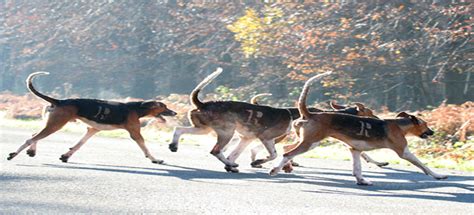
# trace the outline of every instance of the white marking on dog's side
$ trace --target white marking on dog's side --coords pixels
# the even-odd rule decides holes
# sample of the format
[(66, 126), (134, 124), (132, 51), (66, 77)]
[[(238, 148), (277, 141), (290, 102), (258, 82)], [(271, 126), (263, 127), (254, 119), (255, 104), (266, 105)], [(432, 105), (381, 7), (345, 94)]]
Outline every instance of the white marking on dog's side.
[(98, 118), (98, 117), (100, 114), (102, 110), (102, 106), (99, 106), (99, 109), (96, 115), (94, 115), (94, 118)]
[(361, 129), (359, 133), (356, 135), (370, 137), (368, 133), (368, 130), (372, 128), (370, 127), (372, 127), (370, 123), (365, 122), (361, 121), (359, 121), (361, 124)]

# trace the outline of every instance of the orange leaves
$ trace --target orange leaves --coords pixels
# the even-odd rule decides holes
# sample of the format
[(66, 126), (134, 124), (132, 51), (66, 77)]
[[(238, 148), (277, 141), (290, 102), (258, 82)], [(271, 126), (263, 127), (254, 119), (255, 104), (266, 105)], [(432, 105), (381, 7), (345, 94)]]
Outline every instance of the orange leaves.
[(358, 54), (360, 53), (355, 52), (351, 52), (346, 55), (346, 60), (353, 61), (351, 60), (355, 60), (361, 57), (363, 55)]
[(326, 33), (325, 32), (324, 36), (329, 37), (333, 37), (334, 38), (338, 37), (338, 32), (334, 31)]
[(381, 19), (381, 14), (379, 13), (374, 13), (371, 17), (372, 20), (377, 21), (380, 19)]
[[(465, 122), (469, 120), (474, 121), (474, 102), (467, 102), (461, 105), (443, 105), (431, 111), (429, 115), (426, 119), (429, 124), (434, 127), (438, 130), (450, 134), (454, 134), (461, 126)], [(469, 127), (465, 130), (470, 134), (474, 134), (474, 123), (471, 123)]]

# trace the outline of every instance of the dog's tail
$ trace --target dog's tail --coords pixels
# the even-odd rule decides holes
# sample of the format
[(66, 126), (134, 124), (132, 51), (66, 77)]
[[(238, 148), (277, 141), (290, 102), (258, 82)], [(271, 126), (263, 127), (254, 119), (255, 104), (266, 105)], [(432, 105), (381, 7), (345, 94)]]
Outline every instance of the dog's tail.
[(321, 79), (321, 78), (331, 74), (333, 72), (331, 71), (327, 71), (329, 72), (322, 73), (315, 76), (307, 80), (300, 95), (298, 103), (298, 109), (302, 117), (307, 119), (310, 117), (310, 113), (306, 105), (306, 98), (309, 90), (309, 86), (315, 81)]
[(273, 94), (269, 93), (260, 93), (262, 94), (258, 94), (252, 97), (250, 101), (251, 105), (252, 104), (258, 105), (257, 99), (264, 96), (270, 96)]
[(39, 92), (33, 87), (32, 80), (35, 76), (42, 75), (47, 75), (50, 73), (46, 72), (36, 72), (29, 75), (26, 80), (27, 86), (27, 87), (30, 91), (32, 93), (38, 97), (54, 105), (57, 105), (59, 102), (59, 100), (52, 98), (42, 94)]
[(199, 100), (198, 96), (199, 92), (213, 80), (222, 73), (223, 69), (220, 67), (218, 67), (215, 72), (214, 72), (208, 76), (196, 86), (194, 90), (191, 92), (190, 96), (190, 100), (193, 105), (198, 108), (202, 107), (203, 103)]

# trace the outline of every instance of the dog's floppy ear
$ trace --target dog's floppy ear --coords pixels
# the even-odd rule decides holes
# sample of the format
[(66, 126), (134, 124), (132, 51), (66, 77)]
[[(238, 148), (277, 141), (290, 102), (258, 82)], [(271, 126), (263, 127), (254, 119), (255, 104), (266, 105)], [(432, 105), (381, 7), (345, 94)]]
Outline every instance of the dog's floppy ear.
[(420, 122), (416, 116), (410, 115), (409, 116), (409, 117), (414, 124), (416, 125), (420, 124)]
[(156, 101), (152, 100), (145, 100), (147, 101), (143, 101), (140, 106), (140, 107), (145, 108), (151, 108), (156, 106), (159, 104)]
[(356, 102), (353, 104), (357, 106), (357, 110), (360, 111), (364, 111), (365, 109), (365, 107), (362, 103)]
[(409, 118), (415, 125), (421, 124), (420, 123), (419, 119), (415, 116), (408, 114), (406, 112), (402, 112), (398, 114), (397, 117)]
[(399, 113), (398, 113), (396, 117), (408, 118), (411, 116), (405, 112), (401, 112)]
[(331, 100), (329, 103), (330, 107), (335, 110), (339, 110), (344, 109), (347, 107), (340, 105), (336, 104), (336, 101), (335, 100)]

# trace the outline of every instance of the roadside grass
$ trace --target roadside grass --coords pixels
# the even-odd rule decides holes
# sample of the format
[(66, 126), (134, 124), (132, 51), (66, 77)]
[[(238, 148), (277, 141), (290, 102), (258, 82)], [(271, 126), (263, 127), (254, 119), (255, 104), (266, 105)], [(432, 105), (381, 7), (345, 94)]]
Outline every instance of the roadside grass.
[[(333, 159), (340, 160), (351, 160), (351, 156), (347, 147), (342, 143), (338, 141), (329, 139), (324, 141), (322, 145), (302, 155), (303, 156), (309, 158)], [(422, 156), (418, 155), (419, 159), (430, 167), (474, 172), (474, 161), (472, 160), (462, 161), (443, 158), (434, 158), (427, 156)], [(44, 127), (45, 122), (41, 120), (24, 120), (8, 119), (0, 115), (1, 126), (38, 130)], [(392, 164), (411, 165), (410, 163), (398, 157), (395, 152), (388, 149), (380, 149), (367, 152), (373, 159), (382, 162), (388, 162)], [(160, 130), (146, 127), (141, 130), (143, 135), (148, 142), (157, 142), (161, 144), (170, 142), (172, 129)], [(182, 138), (180, 144), (200, 145), (200, 143), (212, 143), (215, 141), (215, 137), (211, 136), (205, 136), (193, 135), (195, 136)], [(111, 131), (103, 131), (98, 133), (97, 136), (116, 138), (130, 138), (127, 132), (123, 130), (113, 130)], [(61, 131), (76, 133), (85, 133), (85, 126), (79, 122), (73, 122), (67, 124)], [(409, 139), (409, 146), (416, 145), (411, 143), (420, 140)], [(410, 147), (412, 151), (416, 151), (416, 149)], [(281, 152), (281, 146), (278, 147)]]

